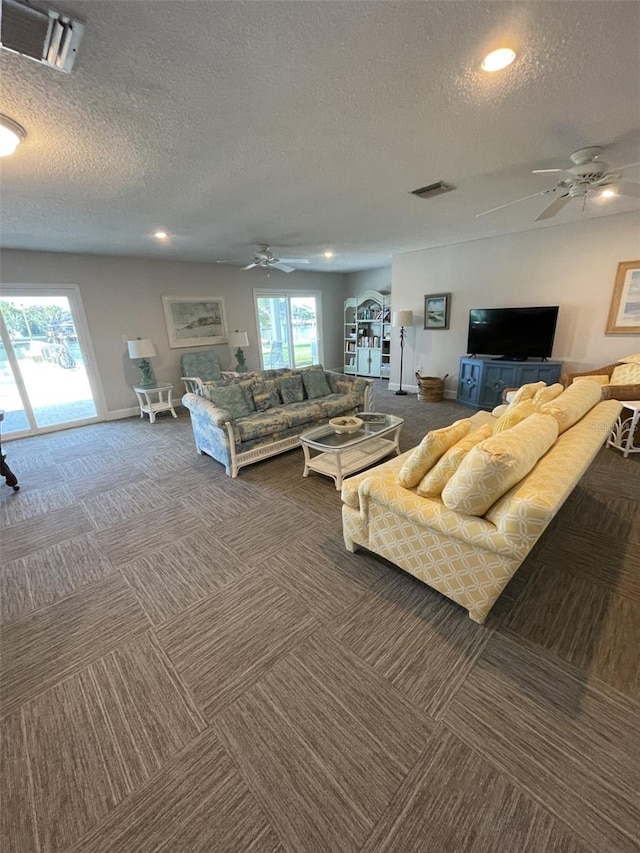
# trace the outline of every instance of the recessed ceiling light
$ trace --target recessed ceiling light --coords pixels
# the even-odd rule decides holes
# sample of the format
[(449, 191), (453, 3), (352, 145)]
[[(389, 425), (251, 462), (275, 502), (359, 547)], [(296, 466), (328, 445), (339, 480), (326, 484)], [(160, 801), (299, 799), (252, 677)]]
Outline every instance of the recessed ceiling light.
[(330, 258), (334, 257), (334, 252), (330, 250), (328, 250), (323, 253), (325, 258)]
[(600, 197), (605, 198), (609, 198), (616, 197), (617, 193), (612, 189), (606, 189), (601, 192)]
[(166, 241), (168, 238), (168, 233), (164, 231), (159, 230), (159, 231), (154, 232), (153, 237), (154, 235), (154, 238), (160, 241)]
[(0, 114), (0, 157), (8, 156), (13, 154), (19, 144), (23, 141), (26, 136), (26, 132), (22, 126), (8, 117)]
[(495, 72), (503, 69), (512, 63), (516, 56), (515, 52), (509, 48), (500, 48), (489, 53), (482, 62), (481, 66), (484, 71), (491, 72)]

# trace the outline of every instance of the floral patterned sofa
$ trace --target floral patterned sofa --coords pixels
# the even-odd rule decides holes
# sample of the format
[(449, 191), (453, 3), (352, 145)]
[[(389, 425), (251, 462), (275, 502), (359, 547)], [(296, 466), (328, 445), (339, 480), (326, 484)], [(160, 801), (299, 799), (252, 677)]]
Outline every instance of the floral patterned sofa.
[[(490, 609), (600, 450), (623, 406), (616, 400), (600, 401), (600, 386), (589, 379), (576, 383), (519, 422), (497, 433), (497, 419), (487, 412), (480, 412), (447, 428), (429, 433), (419, 447), (345, 481), (342, 490), (343, 537), (347, 550), (356, 551), (361, 546), (385, 558), (467, 609), (472, 620), (483, 624)], [(418, 450), (438, 432), (441, 438), (440, 455), (415, 486), (402, 485)], [(467, 444), (437, 496), (425, 486), (437, 479), (437, 468), (447, 468), (447, 454), (455, 455), (462, 442)]]
[(348, 415), (373, 409), (373, 382), (363, 378), (326, 371), (320, 364), (305, 368), (257, 371), (202, 384), (197, 393), (186, 393), (181, 401), (190, 411), (197, 452), (209, 455), (224, 465), (228, 475), (235, 479), (240, 468), (298, 446), (300, 433), (340, 415)]

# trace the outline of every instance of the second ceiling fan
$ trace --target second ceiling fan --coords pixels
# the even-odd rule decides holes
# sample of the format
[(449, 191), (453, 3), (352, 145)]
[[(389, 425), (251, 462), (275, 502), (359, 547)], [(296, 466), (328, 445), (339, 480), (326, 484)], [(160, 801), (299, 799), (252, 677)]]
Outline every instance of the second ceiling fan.
[(309, 260), (304, 258), (278, 258), (272, 252), (268, 244), (261, 244), (255, 253), (253, 261), (242, 268), (242, 270), (248, 270), (257, 267), (268, 268), (266, 269), (274, 268), (286, 273), (294, 272), (295, 268), (289, 264), (310, 264)]
[(602, 149), (598, 146), (590, 146), (573, 152), (570, 157), (572, 165), (565, 169), (547, 169), (533, 170), (533, 174), (560, 173), (566, 175), (553, 187), (506, 203), (475, 215), (482, 216), (534, 197), (549, 195), (553, 196), (553, 201), (536, 217), (535, 222), (553, 217), (574, 198), (582, 198), (584, 205), (588, 193), (596, 191), (603, 197), (612, 197), (621, 195), (640, 198), (640, 184), (621, 180), (618, 172), (640, 164), (632, 163), (617, 167), (617, 171), (609, 171), (609, 164), (599, 159)]

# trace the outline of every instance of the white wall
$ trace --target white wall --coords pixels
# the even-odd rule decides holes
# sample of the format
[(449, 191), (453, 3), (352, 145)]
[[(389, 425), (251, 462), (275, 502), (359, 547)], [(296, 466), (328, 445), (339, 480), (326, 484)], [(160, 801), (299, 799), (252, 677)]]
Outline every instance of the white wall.
[[(169, 348), (161, 295), (220, 296), (226, 301), (228, 330), (241, 329), (248, 331), (250, 346), (245, 352), (248, 368), (253, 369), (259, 366), (253, 293), (254, 288), (321, 290), (324, 333), (324, 363), (328, 368), (341, 369), (343, 356), (342, 325), (343, 321), (344, 283), (342, 274), (295, 272), (288, 275), (273, 271), (268, 278), (263, 270), (242, 271), (229, 266), (106, 256), (5, 250), (2, 254), (2, 281), (7, 284), (40, 285), (79, 284), (108, 410), (111, 414), (134, 407), (136, 400), (131, 387), (139, 377), (139, 370), (130, 360), (121, 336), (151, 338), (158, 354), (152, 362), (156, 377), (173, 381), (178, 399), (181, 394), (179, 356), (185, 350)], [(222, 345), (215, 348), (223, 367), (231, 367), (233, 360), (228, 345)]]
[(391, 291), (391, 285), (392, 271), (391, 267), (385, 267), (344, 274), (344, 299), (349, 297), (356, 296), (367, 290), (374, 290), (379, 292), (388, 293)]
[[(420, 364), (422, 375), (448, 376), (446, 396), (455, 396), (459, 358), (466, 353), (469, 309), (473, 308), (548, 305), (560, 305), (553, 357), (564, 362), (564, 368), (576, 372), (612, 362), (628, 354), (640, 352), (640, 335), (604, 335), (618, 263), (640, 258), (640, 213), (628, 213), (575, 223), (413, 252), (394, 257), (392, 272), (392, 309), (414, 309), (416, 326), (408, 332), (404, 357), (404, 388), (415, 387), (415, 369)], [(451, 292), (450, 330), (423, 330), (424, 294)], [(390, 388), (397, 388), (399, 377), (399, 344), (395, 334), (392, 344), (392, 370)]]

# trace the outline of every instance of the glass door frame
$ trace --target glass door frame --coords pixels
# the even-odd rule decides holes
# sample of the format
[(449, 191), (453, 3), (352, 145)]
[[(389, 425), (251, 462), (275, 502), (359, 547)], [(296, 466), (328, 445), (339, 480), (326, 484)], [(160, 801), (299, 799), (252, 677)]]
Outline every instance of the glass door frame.
[(78, 420), (43, 426), (38, 426), (12, 343), (3, 317), (0, 315), (0, 333), (30, 429), (3, 433), (3, 442), (28, 436), (48, 433), (74, 427), (104, 421), (107, 409), (106, 403), (96, 368), (96, 360), (78, 285), (54, 285), (2, 284), (0, 289), (0, 298), (16, 299), (21, 297), (30, 298), (67, 297), (71, 312), (96, 412), (95, 416)]
[[(317, 341), (318, 347), (318, 363), (324, 364), (324, 360), (322, 308), (322, 291), (299, 289), (279, 289), (253, 288), (253, 300), (255, 315), (257, 341), (260, 357), (260, 363), (263, 365), (263, 359), (261, 330), (258, 303), (258, 299), (286, 299), (288, 308), (287, 313), (287, 328), (292, 354), (294, 349), (294, 343), (291, 304), (291, 298), (313, 297), (316, 301), (316, 327), (318, 331)], [(293, 363), (290, 369), (296, 369)], [(296, 361), (292, 356), (291, 361)], [(267, 369), (264, 366), (260, 369)]]

